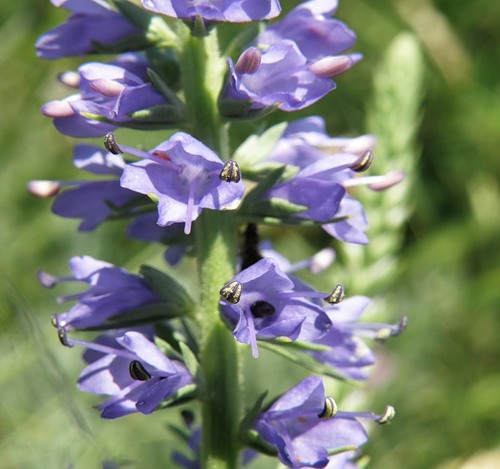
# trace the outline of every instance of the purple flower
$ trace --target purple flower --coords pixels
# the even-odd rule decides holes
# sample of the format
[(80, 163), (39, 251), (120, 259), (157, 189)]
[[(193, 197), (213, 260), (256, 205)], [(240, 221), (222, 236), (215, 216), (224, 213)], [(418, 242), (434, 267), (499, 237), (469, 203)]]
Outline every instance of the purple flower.
[(73, 275), (69, 277), (56, 278), (44, 272), (39, 272), (39, 280), (45, 286), (50, 288), (61, 282), (83, 282), (89, 285), (88, 290), (64, 297), (58, 298), (59, 303), (75, 300), (78, 302), (66, 312), (54, 316), (53, 321), (57, 328), (63, 328), (67, 331), (76, 328), (86, 328), (101, 325), (109, 318), (142, 306), (161, 302), (160, 298), (151, 290), (145, 280), (138, 276), (129, 273), (125, 270), (103, 261), (95, 259), (89, 256), (71, 257), (69, 264)]
[(371, 303), (369, 298), (362, 296), (355, 296), (344, 300), (338, 304), (326, 309), (326, 313), (332, 322), (332, 326), (326, 334), (313, 341), (318, 345), (324, 345), (329, 348), (324, 351), (307, 351), (310, 355), (320, 362), (324, 363), (348, 378), (359, 380), (367, 379), (368, 375), (366, 367), (373, 365), (376, 361), (375, 356), (361, 338), (367, 338), (383, 340), (401, 333), (406, 328), (407, 320), (405, 316), (396, 324), (359, 323), (359, 318)]
[(131, 413), (140, 412), (147, 414), (153, 412), (162, 401), (170, 397), (183, 388), (193, 384), (193, 379), (186, 368), (181, 362), (169, 359), (149, 340), (143, 335), (134, 331), (129, 331), (118, 337), (102, 336), (94, 343), (90, 343), (65, 337), (67, 346), (81, 345), (87, 348), (84, 358), (88, 365), (82, 372), (78, 380), (78, 387), (83, 391), (101, 395), (108, 395), (112, 397), (98, 406), (102, 412), (100, 417), (109, 419), (121, 417)]
[(330, 0), (313, 0), (300, 4), (289, 12), (283, 19), (266, 28), (258, 37), (256, 41), (257, 45), (266, 47), (280, 42), (285, 39), (294, 41), (302, 53), (311, 63), (327, 57), (338, 54), (352, 47), (356, 40), (355, 34), (341, 21), (329, 18), (335, 11), (338, 2)]
[(265, 340), (286, 337), (292, 340), (306, 340), (311, 341), (325, 334), (331, 325), (330, 321), (322, 308), (307, 298), (323, 298), (326, 294), (317, 292), (310, 289), (297, 290), (295, 283), (285, 274), (280, 270), (276, 262), (271, 259), (262, 259), (239, 273), (220, 291), (224, 299), (219, 303), (223, 317), (233, 329), (233, 335), (239, 342), (251, 345), (253, 357), (258, 357), (257, 339)]
[(96, 52), (95, 44), (110, 45), (140, 32), (139, 30), (119, 13), (112, 9), (104, 0), (51, 0), (52, 4), (58, 7), (63, 7), (72, 12), (67, 21), (43, 34), (36, 43), (37, 56), (47, 59), (54, 59), (69, 56), (76, 56)]
[(185, 223), (185, 234), (190, 234), (192, 222), (201, 214), (202, 209), (223, 210), (232, 210), (238, 206), (243, 196), (244, 186), (242, 181), (228, 181), (221, 176), (224, 164), (218, 156), (202, 143), (185, 133), (178, 132), (149, 152), (140, 151), (130, 147), (120, 146), (120, 150), (127, 152), (145, 159), (138, 162), (126, 165), (121, 180), (122, 187), (151, 196), (158, 200), (158, 225), (169, 226), (175, 223)]
[(261, 415), (253, 427), (266, 442), (277, 448), (280, 461), (287, 466), (295, 468), (304, 467), (325, 467), (329, 462), (328, 452), (347, 447), (357, 447), (367, 442), (367, 434), (362, 425), (354, 418), (346, 413), (339, 412), (330, 418), (320, 418), (325, 409), (326, 397), (323, 382), (319, 377), (314, 376), (305, 379), (293, 388), (284, 394), (265, 412)]
[(52, 207), (52, 211), (59, 216), (73, 218), (79, 218), (83, 219), (79, 227), (79, 231), (88, 231), (92, 230), (113, 215), (114, 210), (124, 206), (135, 198), (138, 194), (120, 187), (119, 180), (125, 166), (123, 159), (118, 155), (107, 152), (96, 146), (85, 144), (75, 145), (73, 159), (76, 167), (98, 175), (113, 175), (114, 179), (97, 181), (59, 181), (60, 188), (67, 186), (73, 186), (58, 195)]
[[(79, 84), (80, 94), (76, 94), (59, 101), (52, 101), (44, 105), (41, 110), (43, 114), (54, 119), (54, 125), (61, 133), (75, 137), (91, 137), (102, 136), (116, 128), (119, 123), (136, 122), (130, 116), (133, 112), (168, 104), (164, 97), (154, 89), (151, 83), (146, 81), (147, 77), (148, 62), (139, 55), (130, 53), (121, 55), (115, 60), (107, 64), (95, 62), (84, 64), (78, 70), (80, 78)], [(104, 122), (87, 117), (91, 115), (106, 121)]]
[(291, 41), (285, 40), (271, 46), (262, 52), (256, 48), (247, 49), (235, 66), (229, 58), (228, 62), (230, 70), (230, 82), (222, 94), (222, 103), (225, 99), (247, 101), (251, 103), (251, 109), (260, 109), (274, 106), (285, 111), (295, 111), (310, 106), (335, 88), (335, 84), (328, 78), (319, 77), (309, 69), (308, 62), (295, 43)]
[(142, 5), (147, 9), (158, 13), (177, 18), (190, 19), (194, 20), (197, 16), (209, 21), (240, 22), (254, 21), (272, 18), (280, 14), (281, 9), (278, 0), (198, 0), (193, 2), (192, 0), (141, 0)]

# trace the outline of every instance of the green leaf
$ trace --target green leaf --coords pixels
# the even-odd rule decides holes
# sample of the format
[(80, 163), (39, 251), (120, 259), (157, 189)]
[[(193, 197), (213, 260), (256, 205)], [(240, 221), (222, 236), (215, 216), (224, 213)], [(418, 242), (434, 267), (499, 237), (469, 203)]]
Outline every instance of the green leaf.
[(184, 110), (178, 106), (167, 104), (151, 106), (150, 108), (138, 110), (127, 115), (136, 121), (141, 121), (145, 123), (160, 124), (165, 124), (167, 125), (179, 123), (184, 119)]
[(166, 274), (152, 267), (145, 265), (140, 267), (140, 272), (148, 283), (151, 288), (165, 303), (168, 308), (177, 316), (189, 315), (193, 313), (194, 311), (195, 304), (184, 287), (174, 279)]
[(173, 319), (179, 316), (179, 312), (171, 308), (170, 309), (166, 303), (156, 303), (133, 309), (129, 311), (120, 313), (107, 319), (102, 325), (81, 329), (84, 330), (105, 330), (126, 328), (135, 327), (156, 322)]
[(242, 419), (240, 423), (239, 433), (241, 438), (244, 439), (247, 433), (251, 428), (254, 424), (259, 414), (262, 412), (264, 399), (267, 397), (268, 391), (266, 390), (259, 396), (251, 408), (250, 408)]
[(184, 363), (190, 373), (195, 379), (198, 384), (203, 376), (201, 370), (200, 364), (192, 351), (184, 342), (179, 342), (179, 344)]
[(260, 135), (250, 135), (236, 150), (232, 158), (239, 162), (238, 163), (242, 169), (246, 172), (246, 167), (253, 168), (267, 158), (286, 129), (288, 122), (283, 122), (268, 129)]

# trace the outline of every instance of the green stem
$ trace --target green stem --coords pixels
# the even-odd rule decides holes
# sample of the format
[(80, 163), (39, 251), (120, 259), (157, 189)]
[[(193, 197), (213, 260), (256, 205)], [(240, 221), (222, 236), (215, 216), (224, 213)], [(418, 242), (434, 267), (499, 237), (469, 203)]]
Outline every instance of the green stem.
[[(200, 304), (197, 319), (201, 337), (200, 360), (204, 381), (200, 395), (202, 412), (202, 446), (201, 450), (202, 466), (208, 469), (226, 469), (239, 467), (238, 425), (240, 418), (240, 368), (237, 344), (231, 333), (221, 320), (219, 313), (220, 288), (235, 275), (237, 244), (237, 222), (234, 213), (205, 210), (192, 228), (195, 236), (200, 286)], [(188, 119), (188, 131), (222, 157), (227, 160), (227, 131), (218, 114), (217, 99), (222, 86), (226, 63), (219, 53), (215, 29), (208, 37), (194, 37), (184, 30), (181, 65), (185, 94), (185, 101)]]

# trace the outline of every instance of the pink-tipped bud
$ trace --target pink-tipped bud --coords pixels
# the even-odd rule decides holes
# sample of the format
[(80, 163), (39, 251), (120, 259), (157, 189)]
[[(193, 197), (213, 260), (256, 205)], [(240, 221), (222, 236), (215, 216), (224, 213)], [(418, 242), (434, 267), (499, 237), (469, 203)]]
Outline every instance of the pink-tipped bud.
[(54, 118), (69, 117), (73, 116), (75, 113), (71, 107), (68, 101), (54, 100), (56, 101), (51, 101), (45, 104), (41, 107), (41, 111), (43, 115)]
[(314, 73), (317, 77), (322, 78), (332, 78), (341, 74), (345, 72), (351, 68), (354, 63), (352, 59), (348, 56), (330, 56), (319, 60), (310, 66), (310, 71)]
[(90, 84), (90, 88), (100, 94), (107, 97), (115, 97), (119, 95), (123, 90), (125, 88), (122, 84), (112, 80), (104, 79), (95, 79)]
[(64, 71), (59, 74), (57, 78), (60, 83), (70, 88), (78, 89), (80, 85), (80, 76), (78, 72), (72, 71)]
[(61, 184), (57, 181), (43, 180), (36, 180), (28, 182), (27, 187), (28, 191), (32, 194), (38, 197), (43, 198), (49, 198), (53, 197), (58, 194), (61, 188)]
[(399, 183), (404, 180), (406, 176), (404, 172), (399, 170), (397, 171), (393, 171), (386, 174), (378, 177), (381, 178), (375, 182), (368, 184), (368, 188), (374, 191), (379, 191), (387, 189)]
[(243, 52), (239, 58), (235, 66), (236, 72), (242, 74), (252, 74), (256, 72), (260, 66), (262, 57), (262, 53), (259, 49), (255, 47), (251, 47)]

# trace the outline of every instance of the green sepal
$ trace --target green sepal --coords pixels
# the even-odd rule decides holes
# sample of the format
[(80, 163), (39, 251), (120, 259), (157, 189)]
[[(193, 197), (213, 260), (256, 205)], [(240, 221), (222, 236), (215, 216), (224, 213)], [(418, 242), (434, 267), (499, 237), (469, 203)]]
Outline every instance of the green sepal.
[(349, 218), (348, 216), (337, 217), (329, 220), (325, 222), (318, 222), (297, 217), (297, 218), (292, 217), (282, 218), (272, 216), (248, 214), (248, 215), (242, 217), (242, 224), (251, 223), (261, 224), (273, 226), (288, 226), (295, 227), (299, 226), (304, 227), (308, 227), (319, 226), (332, 223), (343, 221)]
[(273, 446), (268, 443), (261, 437), (257, 431), (253, 430), (249, 430), (245, 436), (245, 443), (251, 448), (263, 454), (276, 457), (278, 454), (277, 448)]
[(360, 384), (355, 381), (350, 379), (326, 365), (317, 361), (311, 356), (289, 347), (287, 343), (283, 343), (279, 345), (264, 341), (259, 340), (259, 345), (285, 358), (291, 362), (296, 364), (314, 373), (315, 374), (327, 376), (335, 379), (353, 384)]
[[(179, 332), (169, 325), (161, 331), (164, 332), (168, 329), (168, 333), (161, 336), (155, 334), (154, 342), (158, 349), (167, 357), (174, 360), (183, 361), (182, 353), (180, 351), (180, 343), (183, 342), (184, 338)], [(155, 327), (155, 333), (158, 333), (158, 328)]]
[(240, 440), (244, 441), (247, 434), (254, 424), (259, 414), (262, 412), (264, 399), (267, 397), (268, 391), (266, 390), (259, 396), (251, 408), (247, 411), (245, 415), (242, 419), (240, 423), (239, 430)]
[(184, 103), (179, 99), (177, 95), (167, 83), (164, 78), (151, 68), (148, 68), (147, 72), (150, 80), (156, 90), (163, 95), (168, 102), (172, 103), (172, 105), (178, 108), (180, 114), (184, 117)]
[(168, 398), (163, 401), (156, 409), (157, 410), (174, 407), (180, 405), (184, 404), (196, 398), (198, 393), (198, 387), (194, 384), (190, 384), (180, 389), (175, 393)]
[(172, 310), (173, 315), (175, 311), (177, 317), (188, 316), (194, 313), (195, 303), (190, 296), (185, 288), (173, 278), (166, 274), (150, 266), (142, 265), (140, 269), (140, 273), (148, 283), (150, 287), (164, 302), (168, 308)]
[(266, 341), (266, 342), (278, 345), (285, 345), (290, 348), (298, 350), (305, 351), (323, 352), (329, 350), (330, 348), (329, 346), (310, 343), (295, 340), (291, 340), (291, 339), (287, 337), (277, 338)]
[(307, 211), (309, 207), (302, 205), (295, 204), (287, 200), (278, 198), (273, 198), (271, 199), (261, 200), (242, 209), (242, 214), (247, 215), (262, 215), (277, 218), (286, 217)]
[(187, 431), (179, 426), (174, 424), (167, 423), (167, 428), (186, 444), (188, 444), (191, 436), (191, 432)]
[(156, 303), (132, 309), (126, 312), (122, 312), (109, 318), (103, 323), (99, 325), (86, 328), (82, 328), (82, 330), (103, 330), (118, 329), (134, 327), (150, 324), (161, 321), (174, 319), (179, 317), (179, 313), (171, 308), (165, 303)]
[[(177, 124), (184, 119), (184, 110), (174, 105), (167, 104), (151, 106), (150, 108), (138, 110), (127, 115), (136, 121), (135, 124), (142, 122), (144, 124), (159, 124), (168, 125)], [(124, 125), (125, 126), (130, 123), (119, 123), (120, 126)]]
[(240, 212), (247, 212), (245, 209), (247, 205), (251, 206), (259, 201), (260, 198), (274, 185), (278, 182), (285, 172), (285, 166), (280, 166), (272, 171), (259, 181), (255, 187), (246, 195), (240, 208)]
[(190, 348), (183, 342), (179, 342), (179, 344), (184, 363), (190, 373), (201, 388), (203, 388), (203, 377), (200, 365), (196, 357)]
[(111, 0), (116, 8), (127, 20), (145, 33), (145, 36), (150, 44), (162, 47), (176, 46), (178, 40), (178, 36), (168, 25), (162, 17), (142, 8), (127, 0)]
[(353, 445), (349, 445), (351, 446), (346, 446), (329, 450), (328, 452), (328, 456), (334, 456), (345, 452), (352, 451), (358, 449), (358, 447)]
[(94, 120), (100, 122), (114, 125), (120, 127), (138, 130), (163, 130), (163, 129), (175, 127), (175, 123), (170, 124), (164, 123), (158, 123), (134, 121), (123, 122), (119, 122), (108, 119), (106, 117), (99, 115), (85, 112), (81, 112), (80, 115), (87, 119)]
[(237, 161), (240, 167), (245, 173), (245, 177), (247, 177), (247, 172), (266, 159), (274, 148), (286, 129), (288, 123), (284, 122), (271, 127), (265, 131), (260, 135), (250, 135), (236, 150), (232, 158)]
[(139, 33), (124, 38), (111, 44), (103, 44), (96, 41), (92, 41), (92, 53), (97, 54), (109, 55), (110, 54), (118, 54), (133, 51), (141, 51), (152, 47), (153, 45), (146, 37), (144, 34)]
[(252, 109), (252, 101), (248, 99), (236, 99), (225, 97), (223, 97), (218, 100), (219, 110), (222, 117), (229, 121), (250, 121), (260, 119), (266, 117), (279, 108), (280, 102), (267, 107), (258, 109)]

